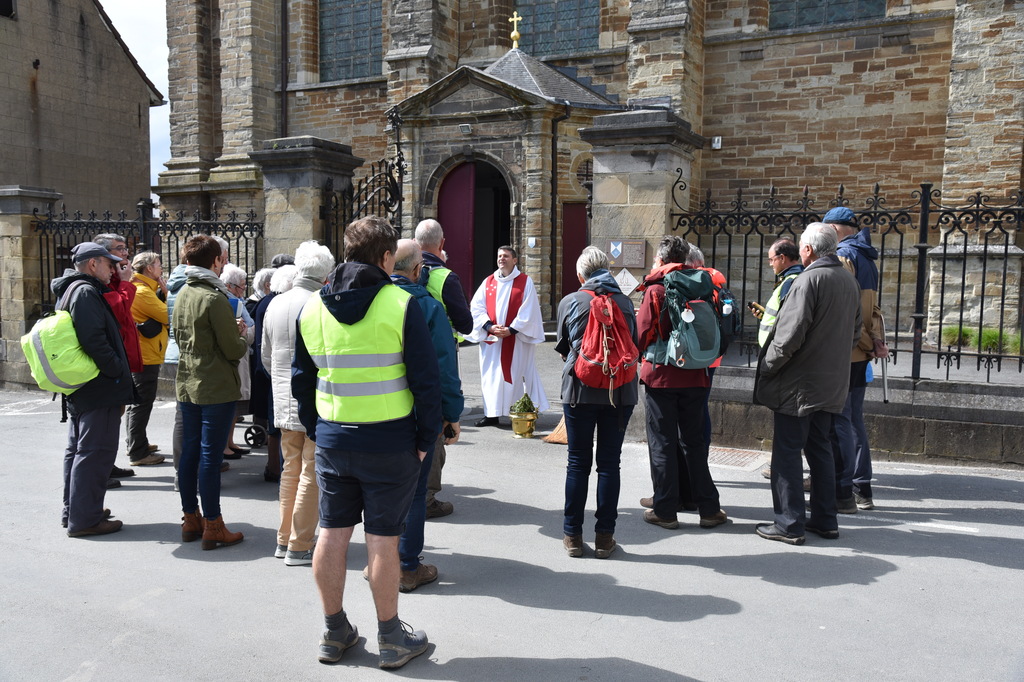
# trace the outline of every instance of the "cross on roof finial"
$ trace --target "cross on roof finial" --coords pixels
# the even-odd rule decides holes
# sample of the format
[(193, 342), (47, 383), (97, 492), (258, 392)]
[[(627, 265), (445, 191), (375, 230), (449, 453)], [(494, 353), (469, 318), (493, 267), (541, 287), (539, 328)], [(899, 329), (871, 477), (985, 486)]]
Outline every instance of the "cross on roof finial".
[(517, 11), (514, 11), (513, 16), (507, 20), (513, 24), (513, 31), (510, 36), (513, 42), (513, 49), (518, 49), (518, 42), (521, 37), (521, 35), (518, 30), (518, 23), (522, 21), (523, 17), (519, 15)]

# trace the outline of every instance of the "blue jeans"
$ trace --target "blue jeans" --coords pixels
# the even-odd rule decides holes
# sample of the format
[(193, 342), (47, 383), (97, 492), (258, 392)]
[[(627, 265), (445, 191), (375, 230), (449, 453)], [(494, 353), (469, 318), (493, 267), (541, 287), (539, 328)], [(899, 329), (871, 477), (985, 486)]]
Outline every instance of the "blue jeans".
[(220, 505), (221, 467), (224, 449), (228, 441), (229, 432), (235, 417), (236, 401), (207, 405), (198, 405), (187, 402), (177, 402), (181, 411), (183, 432), (181, 457), (179, 461), (178, 476), (179, 490), (183, 513), (191, 513), (197, 511), (201, 497), (203, 517), (213, 520), (221, 515)]
[(401, 570), (406, 571), (415, 571), (420, 564), (420, 557), (424, 544), (424, 532), (426, 516), (426, 505), (427, 485), (434, 455), (435, 447), (430, 446), (422, 463), (410, 509), (405, 522), (405, 529), (400, 537), (399, 550)]
[(632, 405), (621, 406), (578, 404), (574, 407), (566, 403), (563, 407), (568, 443), (568, 458), (565, 489), (565, 501), (563, 530), (566, 535), (582, 535), (589, 484), (589, 475), (594, 462), (594, 444), (595, 430), (597, 437), (596, 460), (597, 476), (597, 502), (595, 532), (614, 534), (620, 488), (620, 457), (627, 424), (634, 408)]

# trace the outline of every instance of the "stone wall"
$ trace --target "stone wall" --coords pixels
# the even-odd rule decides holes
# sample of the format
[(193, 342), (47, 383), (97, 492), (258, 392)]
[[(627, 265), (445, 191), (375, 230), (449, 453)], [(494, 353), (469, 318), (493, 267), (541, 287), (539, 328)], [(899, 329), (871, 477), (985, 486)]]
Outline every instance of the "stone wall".
[[(942, 177), (953, 19), (947, 11), (879, 21), (865, 27), (764, 33), (717, 33), (706, 40), (704, 117), (699, 132), (705, 137), (722, 136), (721, 150), (705, 150), (703, 157), (704, 181), (717, 197), (730, 197), (739, 189), (763, 192), (773, 183), (783, 196), (796, 196), (808, 185), (812, 195), (833, 194), (842, 183), (850, 194), (868, 195), (877, 181), (887, 195), (909, 195), (923, 181), (937, 182)], [(716, 27), (732, 15), (742, 30), (749, 24), (731, 4), (716, 15)]]
[(68, 0), (61, 2), (18, 2), (16, 19), (0, 18), (0, 184), (54, 188), (61, 193), (68, 210), (133, 211), (138, 199), (149, 196), (149, 110), (154, 94), (111, 32), (92, 0)]

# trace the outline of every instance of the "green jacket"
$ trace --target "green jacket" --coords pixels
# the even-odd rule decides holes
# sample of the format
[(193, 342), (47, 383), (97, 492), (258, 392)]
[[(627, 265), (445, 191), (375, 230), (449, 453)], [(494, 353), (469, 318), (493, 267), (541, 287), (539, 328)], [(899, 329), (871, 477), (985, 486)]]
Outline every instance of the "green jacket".
[(201, 405), (220, 404), (239, 400), (241, 396), (238, 361), (246, 355), (247, 347), (245, 339), (239, 335), (236, 321), (227, 297), (213, 282), (213, 273), (202, 268), (188, 267), (188, 282), (178, 293), (173, 310), (173, 326), (180, 353), (176, 381), (177, 401)]

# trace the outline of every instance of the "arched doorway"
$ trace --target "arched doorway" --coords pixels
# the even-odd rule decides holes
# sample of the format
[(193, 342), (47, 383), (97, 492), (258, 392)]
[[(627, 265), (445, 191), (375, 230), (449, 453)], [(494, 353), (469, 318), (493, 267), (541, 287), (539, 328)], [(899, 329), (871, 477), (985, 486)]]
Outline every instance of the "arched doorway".
[(464, 163), (451, 170), (442, 182), (438, 194), (438, 220), (443, 227), (445, 235), (445, 249), (449, 258), (447, 265), (458, 275), (466, 291), (467, 298), (471, 298), (480, 282), (495, 269), (495, 254), (498, 246), (511, 243), (511, 194), (505, 179), (496, 167), (485, 161), (476, 160)]

